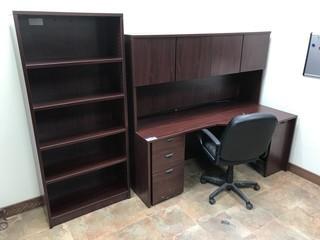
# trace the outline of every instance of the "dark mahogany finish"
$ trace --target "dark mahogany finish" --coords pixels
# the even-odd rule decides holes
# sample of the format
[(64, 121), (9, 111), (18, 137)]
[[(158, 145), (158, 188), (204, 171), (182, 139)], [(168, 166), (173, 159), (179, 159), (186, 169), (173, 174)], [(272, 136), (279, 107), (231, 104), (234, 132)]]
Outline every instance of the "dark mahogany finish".
[[(288, 161), (296, 116), (279, 110), (259, 105), (260, 90), (266, 61), (270, 32), (256, 33), (210, 34), (149, 36), (126, 36), (127, 66), (130, 102), (131, 134), (133, 142), (131, 152), (134, 157), (131, 169), (131, 176), (134, 190), (148, 207), (183, 192), (183, 161), (185, 157), (196, 153), (196, 144), (191, 144), (198, 129), (213, 127), (222, 130), (235, 115), (258, 112), (265, 112), (274, 114), (280, 122), (275, 133), (267, 161), (257, 162), (254, 166), (262, 175), (267, 176), (280, 170), (285, 170)], [(176, 40), (176, 46), (170, 50), (175, 54), (175, 64), (171, 66), (168, 62), (160, 64), (163, 57), (163, 48), (160, 42)], [(154, 44), (152, 50), (157, 56), (149, 56), (150, 48), (139, 48), (139, 52), (135, 51), (136, 39), (140, 41), (153, 41), (159, 43), (158, 47)], [(175, 72), (174, 80), (165, 76), (169, 69)], [(137, 72), (145, 77), (143, 83), (135, 77)], [(154, 78), (153, 74), (159, 70), (158, 81), (148, 81)], [(143, 65), (135, 62), (149, 62)], [(185, 150), (185, 144), (190, 148)], [(153, 66), (152, 72), (149, 66)]]
[(47, 208), (49, 223), (51, 227), (110, 204), (130, 197), (128, 170), (128, 143), (126, 93), (123, 39), (122, 14), (93, 14), (71, 13), (29, 12), (14, 12), (14, 17), (29, 105), (31, 113), (34, 133), (44, 191), (44, 201)]
[(156, 204), (177, 195), (183, 192), (184, 180), (184, 165), (182, 162), (182, 164), (172, 167), (154, 175), (153, 174), (153, 178), (152, 190), (153, 188), (152, 197), (152, 204)]
[(270, 152), (268, 157), (268, 161), (259, 161), (251, 165), (256, 169), (256, 170), (264, 176), (268, 176), (280, 170), (287, 170), (293, 136), (296, 122), (296, 118), (293, 119), (286, 121), (280, 123), (275, 130), (271, 143)]
[(177, 38), (177, 44), (176, 77), (177, 82), (181, 80), (201, 79), (217, 75), (235, 73), (239, 72), (240, 66), (242, 42), (243, 36), (241, 35), (236, 35), (232, 36), (223, 36), (201, 37), (193, 37)]
[(135, 89), (137, 105), (136, 108), (136, 112), (138, 119), (156, 114), (184, 109), (218, 101), (246, 101), (255, 99), (259, 99), (260, 88), (255, 87), (260, 85), (262, 73), (261, 71), (257, 71), (240, 74), (234, 74), (211, 77), (207, 79), (183, 81), (158, 85), (154, 85), (141, 87)]
[(271, 33), (258, 33), (256, 34), (250, 34), (244, 35), (243, 44), (242, 58), (241, 65), (241, 71), (243, 72), (248, 71), (252, 71), (262, 69), (264, 69), (266, 65), (266, 61), (268, 53), (270, 34)]
[(176, 42), (175, 38), (161, 38), (157, 39), (153, 38), (131, 38), (131, 45), (133, 68), (134, 69), (133, 74), (134, 82), (135, 86), (140, 86), (175, 81), (175, 48)]
[(171, 137), (182, 134), (191, 132), (212, 126), (217, 126), (226, 125), (234, 116), (258, 112), (275, 114), (279, 122), (284, 122), (289, 120), (296, 119), (295, 115), (257, 104), (251, 103), (225, 103), (223, 104), (209, 105), (169, 114), (159, 115), (141, 120), (140, 126), (136, 133), (143, 138), (157, 137), (159, 139)]
[(131, 173), (135, 173), (131, 175), (131, 181), (132, 187), (135, 192), (146, 205), (150, 207), (152, 203), (151, 196), (151, 162), (150, 158), (151, 146), (146, 140), (135, 134), (134, 149), (135, 149), (134, 153), (134, 157), (135, 161), (130, 164)]
[(152, 173), (155, 174), (155, 173), (163, 171), (172, 167), (179, 164), (183, 164), (183, 162), (185, 158), (185, 138), (182, 134), (182, 136), (180, 136), (164, 139), (156, 142), (152, 144)]

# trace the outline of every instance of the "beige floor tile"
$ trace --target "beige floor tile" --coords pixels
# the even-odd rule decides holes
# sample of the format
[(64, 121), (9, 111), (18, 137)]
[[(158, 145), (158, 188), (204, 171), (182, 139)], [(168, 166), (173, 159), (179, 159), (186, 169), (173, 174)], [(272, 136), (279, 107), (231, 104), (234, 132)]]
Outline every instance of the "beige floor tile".
[(246, 209), (244, 206), (236, 206), (226, 210), (226, 213), (230, 216), (231, 220), (235, 220), (239, 222), (245, 226), (246, 228), (252, 232), (256, 231), (260, 228), (274, 219), (273, 215), (269, 213), (269, 212), (258, 206), (253, 206), (255, 207), (251, 210)]
[(191, 227), (173, 237), (174, 240), (212, 240), (214, 237), (214, 235), (212, 235), (207, 231), (203, 229), (200, 225), (195, 225)]
[(15, 240), (20, 239), (24, 236), (23, 232), (21, 228), (22, 222), (22, 218), (20, 214), (19, 215), (13, 216), (9, 218), (8, 219), (8, 228), (2, 231), (0, 231), (0, 240)]
[(48, 225), (46, 217), (44, 211), (42, 207), (40, 207), (23, 213), (17, 216), (11, 217), (9, 220), (9, 226), (5, 231), (1, 231), (0, 234), (0, 239), (4, 239), (8, 240), (12, 239), (17, 240), (27, 236), (32, 235), (36, 233), (39, 233), (48, 229)]
[(214, 217), (208, 215), (199, 219), (198, 224), (207, 231), (211, 233), (214, 237), (214, 239), (221, 240), (227, 239), (230, 240), (234, 240), (232, 239), (238, 240), (245, 237), (249, 236), (251, 233), (249, 229), (241, 222), (224, 212), (223, 212)]
[(53, 228), (49, 229), (46, 217), (42, 208), (37, 209), (9, 218), (9, 229), (0, 232), (0, 240), (62, 239), (71, 240), (79, 240), (154, 239), (213, 239), (217, 240), (222, 239), (271, 240), (311, 240), (320, 239), (320, 187), (301, 178), (289, 172), (279, 172), (268, 177), (264, 178), (247, 166), (241, 165), (235, 167), (235, 179), (257, 181), (261, 187), (261, 191), (256, 192), (251, 189), (243, 189), (255, 206), (250, 212), (246, 209), (242, 200), (232, 192), (224, 192), (217, 197), (215, 205), (209, 205), (208, 200), (209, 194), (218, 187), (210, 184), (201, 184), (199, 181), (202, 171), (197, 162), (187, 160), (185, 164), (185, 186), (184, 193), (154, 206), (148, 209), (135, 194), (129, 199), (85, 215)]
[(163, 239), (163, 238), (157, 228), (155, 223), (151, 217), (147, 217), (143, 219), (124, 228), (118, 232), (110, 235), (108, 234), (103, 235), (93, 240), (158, 240)]
[(178, 205), (175, 205), (164, 209), (151, 217), (152, 221), (155, 225), (156, 229), (161, 233), (162, 237), (167, 238), (172, 237), (177, 234), (182, 232), (188, 228), (195, 225), (197, 223), (191, 219)]
[(208, 215), (214, 216), (223, 211), (227, 209), (237, 205), (241, 206), (242, 202), (239, 201), (235, 195), (228, 192), (221, 193), (220, 195), (216, 197), (216, 203), (213, 205), (209, 204), (208, 200), (210, 193), (214, 191), (217, 187), (212, 186), (209, 190), (205, 191), (195, 192), (191, 191), (183, 194), (182, 199), (179, 203), (179, 205), (190, 217), (196, 221), (201, 217)]
[(320, 195), (315, 195), (312, 194), (308, 195), (300, 196), (300, 202), (298, 203), (298, 207), (300, 207), (302, 209), (307, 213), (312, 216), (320, 214)]
[(260, 187), (260, 190), (258, 191), (253, 190), (255, 189), (249, 188), (244, 188), (240, 190), (242, 191), (250, 198), (265, 191), (270, 189), (270, 185), (265, 181), (265, 178), (258, 173), (250, 167), (249, 167), (245, 165), (239, 165), (235, 167), (235, 174), (236, 172), (234, 179), (240, 181), (253, 181), (258, 183)]
[(278, 216), (280, 222), (295, 229), (312, 239), (320, 239), (320, 214), (313, 216), (311, 216), (305, 212), (305, 211), (298, 207), (296, 207), (285, 214), (279, 217)]
[(307, 238), (295, 230), (275, 220), (264, 226), (254, 233), (243, 239), (246, 240), (308, 240), (308, 238)]
[(68, 222), (64, 224), (65, 228), (71, 232), (74, 239), (79, 239), (83, 240), (96, 238), (101, 235), (106, 234), (110, 234), (123, 228), (147, 216), (148, 211), (150, 211), (141, 201), (137, 196), (132, 198), (113, 205), (106, 208), (101, 209), (78, 218)]
[(27, 236), (29, 237), (22, 238), (22, 240), (73, 240), (73, 238), (70, 232), (65, 229), (64, 229), (62, 225), (58, 226), (57, 226), (51, 229), (48, 229), (39, 233), (34, 234)]
[(279, 216), (284, 214), (291, 209), (295, 208), (300, 203), (302, 196), (306, 196), (310, 194), (303, 189), (298, 187), (293, 184), (288, 183), (280, 186), (276, 186), (267, 191), (265, 191), (252, 198), (253, 203), (258, 205), (271, 213), (275, 216)]

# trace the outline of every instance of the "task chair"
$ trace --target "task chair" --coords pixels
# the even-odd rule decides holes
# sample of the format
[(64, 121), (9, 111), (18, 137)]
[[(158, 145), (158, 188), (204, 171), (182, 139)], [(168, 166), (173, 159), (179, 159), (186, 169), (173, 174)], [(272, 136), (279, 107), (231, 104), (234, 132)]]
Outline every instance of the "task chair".
[(235, 117), (231, 120), (223, 131), (220, 139), (207, 129), (202, 129), (198, 134), (198, 139), (205, 154), (211, 163), (222, 166), (227, 166), (226, 174), (223, 179), (203, 174), (200, 179), (201, 184), (209, 183), (221, 186), (209, 195), (209, 204), (214, 204), (216, 196), (225, 190), (232, 191), (236, 193), (246, 204), (246, 208), (249, 210), (253, 208), (252, 204), (245, 194), (239, 188), (252, 188), (257, 191), (261, 188), (260, 187), (257, 182), (249, 181), (234, 181), (233, 176), (234, 165), (243, 164), (256, 161), (267, 157), (272, 136), (277, 123), (276, 117), (270, 114), (262, 113), (252, 113), (254, 114), (240, 115)]

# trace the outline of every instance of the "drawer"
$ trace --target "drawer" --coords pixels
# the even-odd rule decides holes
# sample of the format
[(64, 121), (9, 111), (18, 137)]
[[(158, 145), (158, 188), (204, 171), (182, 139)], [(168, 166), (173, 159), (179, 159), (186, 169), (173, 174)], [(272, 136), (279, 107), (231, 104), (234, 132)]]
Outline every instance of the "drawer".
[(152, 176), (152, 199), (153, 205), (170, 198), (183, 192), (184, 176), (184, 164), (181, 164), (174, 167), (168, 169)]
[(184, 148), (185, 140), (185, 135), (179, 135), (181, 136), (172, 137), (156, 141), (152, 143), (152, 148), (153, 154), (155, 153), (162, 152), (167, 149), (170, 148)]
[(160, 172), (166, 169), (170, 168), (183, 162), (185, 158), (185, 137), (183, 136), (177, 136), (179, 137), (170, 138), (162, 140), (152, 143), (152, 173)]

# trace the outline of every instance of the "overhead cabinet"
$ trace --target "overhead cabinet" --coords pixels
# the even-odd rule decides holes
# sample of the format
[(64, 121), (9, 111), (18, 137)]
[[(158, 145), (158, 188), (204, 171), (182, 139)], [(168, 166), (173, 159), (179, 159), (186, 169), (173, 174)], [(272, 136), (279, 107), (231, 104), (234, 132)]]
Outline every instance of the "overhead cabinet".
[(176, 38), (150, 38), (137, 38), (133, 39), (132, 49), (133, 67), (134, 70), (135, 86), (139, 86), (155, 84), (170, 82), (175, 80), (175, 50)]
[(201, 79), (216, 75), (235, 73), (239, 72), (240, 67), (242, 43), (243, 35), (235, 35), (233, 36), (193, 37), (177, 38), (177, 51), (176, 74), (176, 80), (178, 81), (182, 80)]
[(242, 56), (241, 67), (241, 72), (252, 71), (263, 69), (265, 68), (266, 64), (267, 57), (269, 44), (270, 34), (266, 33), (267, 34), (257, 34), (251, 33), (253, 34), (248, 34), (244, 35), (243, 44)]
[(141, 35), (135, 36), (129, 36), (126, 38), (128, 55), (130, 55), (133, 71), (133, 83), (136, 87), (170, 82), (209, 78), (213, 76), (230, 74), (249, 71), (264, 70), (267, 56), (270, 35), (269, 31), (259, 33), (214, 34), (198, 35), (180, 35), (146, 36)]

